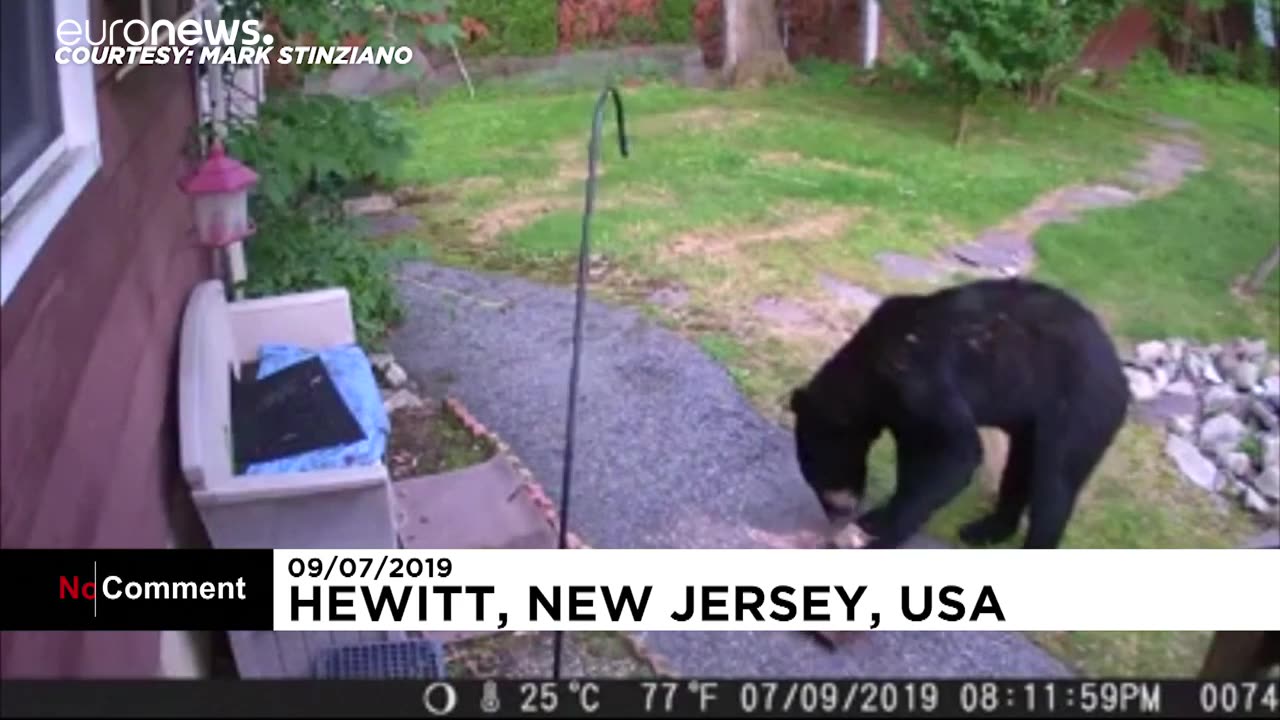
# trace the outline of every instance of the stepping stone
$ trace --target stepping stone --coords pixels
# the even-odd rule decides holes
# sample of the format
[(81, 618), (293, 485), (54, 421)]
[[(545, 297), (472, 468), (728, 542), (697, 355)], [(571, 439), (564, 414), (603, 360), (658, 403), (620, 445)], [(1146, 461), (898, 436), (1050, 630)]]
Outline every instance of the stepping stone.
[(450, 472), (407, 479), (394, 483), (393, 488), (400, 517), (399, 534), (406, 548), (441, 549), (555, 549), (558, 539), (547, 518), (522, 489), (522, 481), (504, 455), (498, 455), (486, 462)]
[(1029, 209), (1023, 212), (1022, 217), (1026, 220), (1033, 222), (1037, 227), (1049, 223), (1063, 223), (1074, 222), (1079, 219), (1074, 213), (1056, 203), (1051, 203)]
[(898, 253), (881, 253), (875, 257), (886, 273), (899, 279), (930, 282), (936, 282), (944, 279), (951, 274), (953, 269), (935, 261)]
[(689, 294), (687, 290), (681, 287), (668, 286), (657, 289), (650, 294), (647, 299), (650, 303), (670, 309), (677, 309), (684, 306), (688, 302)]
[(1157, 114), (1149, 117), (1150, 121), (1160, 126), (1170, 130), (1179, 131), (1189, 131), (1196, 128), (1195, 123), (1184, 119), (1166, 115), (1161, 115)]
[(394, 212), (397, 206), (393, 197), (385, 194), (377, 193), (368, 196), (346, 199), (342, 204), (344, 214), (350, 217), (367, 216)]
[(754, 305), (754, 310), (757, 315), (765, 320), (779, 325), (791, 327), (814, 326), (817, 322), (811, 313), (801, 305), (783, 298), (768, 297), (758, 300)]
[(1125, 173), (1121, 176), (1123, 180), (1137, 187), (1146, 188), (1157, 184), (1161, 179), (1152, 173), (1142, 169), (1137, 169)]
[(1061, 202), (1073, 207), (1088, 209), (1125, 206), (1135, 202), (1139, 199), (1135, 193), (1118, 187), (1106, 185), (1094, 185), (1070, 188), (1062, 194)]
[(1002, 271), (1008, 274), (1015, 274), (1026, 270), (1030, 265), (1033, 258), (1033, 252), (1029, 239), (1019, 233), (998, 229), (991, 229), (983, 233), (972, 242), (954, 248), (951, 253), (961, 261), (977, 267)]
[(819, 277), (819, 281), (824, 288), (840, 302), (853, 307), (864, 313), (868, 313), (878, 306), (882, 300), (881, 296), (856, 284), (850, 283), (831, 275), (823, 273)]
[[(534, 505), (528, 494), (523, 491), (521, 479), (504, 456), (498, 455), (484, 463), (449, 472), (406, 479), (393, 484), (401, 542), (405, 549), (555, 549), (558, 539), (545, 514)], [(443, 643), (489, 634), (489, 631), (443, 631), (414, 633), (419, 636)]]
[(420, 226), (420, 221), (416, 216), (405, 213), (394, 212), (369, 215), (362, 218), (366, 238), (374, 239), (403, 233)]
[(1196, 144), (1184, 142), (1173, 142), (1164, 144), (1161, 146), (1168, 157), (1184, 164), (1190, 167), (1198, 167), (1204, 162), (1204, 154), (1202, 148)]

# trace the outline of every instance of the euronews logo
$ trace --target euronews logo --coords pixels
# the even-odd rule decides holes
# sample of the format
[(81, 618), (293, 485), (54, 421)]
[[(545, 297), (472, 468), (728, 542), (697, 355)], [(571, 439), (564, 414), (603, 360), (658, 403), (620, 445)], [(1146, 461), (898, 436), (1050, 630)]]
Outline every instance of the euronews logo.
[(59, 45), (55, 52), (55, 60), (60, 64), (190, 64), (196, 56), (196, 48), (200, 48), (199, 62), (239, 62), (243, 64), (263, 63), (275, 42), (275, 36), (261, 31), (261, 22), (256, 19), (226, 21), (189, 18), (176, 22), (169, 20), (144, 21), (139, 19), (103, 21), (96, 29), (90, 21), (63, 20), (57, 25), (56, 34)]

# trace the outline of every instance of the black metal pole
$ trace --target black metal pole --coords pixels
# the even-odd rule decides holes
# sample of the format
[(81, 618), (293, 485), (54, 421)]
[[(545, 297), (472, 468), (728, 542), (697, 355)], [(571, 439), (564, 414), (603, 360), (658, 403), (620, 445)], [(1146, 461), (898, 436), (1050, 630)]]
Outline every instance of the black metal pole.
[[(572, 357), (570, 375), (559, 521), (558, 550), (567, 547), (570, 490), (573, 465), (577, 402), (581, 349), (590, 258), (590, 220), (593, 215), (600, 141), (607, 99), (612, 95), (618, 125), (619, 147), (622, 157), (629, 157), (622, 100), (616, 88), (609, 86), (602, 91), (595, 106), (592, 129), (588, 150), (588, 173), (585, 189), (585, 204), (582, 223), (582, 233), (578, 261), (575, 313), (572, 343)], [(560, 680), (563, 643), (563, 631), (557, 630), (554, 635), (553, 679)]]

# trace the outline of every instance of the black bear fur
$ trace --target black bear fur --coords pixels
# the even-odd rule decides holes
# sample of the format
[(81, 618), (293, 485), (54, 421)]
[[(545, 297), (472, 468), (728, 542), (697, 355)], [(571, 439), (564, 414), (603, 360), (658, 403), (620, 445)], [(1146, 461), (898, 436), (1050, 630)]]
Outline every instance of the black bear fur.
[[(1009, 435), (1010, 449), (994, 510), (961, 528), (960, 538), (969, 545), (1000, 544), (1015, 534), (1025, 511), (1029, 524), (1023, 548), (1058, 548), (1080, 492), (1123, 425), (1131, 398), (1122, 363), (1105, 327), (1089, 308), (1061, 289), (1026, 279), (978, 280), (924, 295), (887, 296), (854, 335), (791, 398), (797, 456), (803, 476), (833, 521), (855, 510), (865, 493), (867, 451), (883, 431), (891, 432), (897, 451), (897, 485), (890, 500), (858, 518), (858, 524), (873, 537), (870, 548), (898, 548), (972, 481), (983, 457), (978, 427), (997, 427)], [(842, 494), (848, 503), (835, 505), (827, 499)]]

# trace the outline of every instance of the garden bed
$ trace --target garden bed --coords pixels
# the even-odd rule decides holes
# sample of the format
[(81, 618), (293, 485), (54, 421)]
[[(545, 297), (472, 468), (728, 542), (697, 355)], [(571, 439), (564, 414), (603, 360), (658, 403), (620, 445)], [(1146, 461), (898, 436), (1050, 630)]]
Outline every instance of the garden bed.
[(391, 432), (387, 455), (392, 481), (401, 481), (409, 478), (442, 473), (482, 463), (492, 458), (498, 450), (488, 439), (470, 434), (461, 421), (450, 411), (445, 403), (427, 400), (420, 405), (397, 408), (391, 412)]

